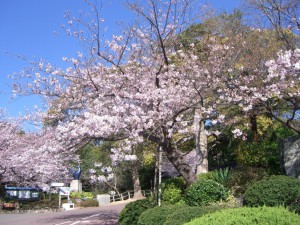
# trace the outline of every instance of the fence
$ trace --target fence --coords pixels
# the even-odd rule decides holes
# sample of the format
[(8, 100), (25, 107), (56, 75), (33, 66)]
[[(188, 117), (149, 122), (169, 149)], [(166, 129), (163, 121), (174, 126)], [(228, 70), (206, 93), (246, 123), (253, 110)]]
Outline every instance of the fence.
[[(119, 194), (111, 194), (110, 197), (110, 202), (122, 201), (132, 198), (134, 195), (134, 191), (129, 191)], [(152, 196), (152, 194), (151, 190), (142, 190), (142, 193), (144, 197), (148, 197)]]

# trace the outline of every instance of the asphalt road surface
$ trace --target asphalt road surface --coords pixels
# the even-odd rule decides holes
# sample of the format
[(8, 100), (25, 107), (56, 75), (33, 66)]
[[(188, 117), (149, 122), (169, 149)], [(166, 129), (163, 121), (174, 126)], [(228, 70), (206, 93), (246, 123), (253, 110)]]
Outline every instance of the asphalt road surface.
[(11, 213), (7, 214), (0, 214), (0, 225), (76, 225), (116, 225), (118, 217), (119, 212), (124, 208), (127, 203), (121, 203), (117, 204), (113, 204), (113, 205), (90, 208), (77, 209), (65, 211), (58, 212), (36, 213), (31, 213), (15, 214)]

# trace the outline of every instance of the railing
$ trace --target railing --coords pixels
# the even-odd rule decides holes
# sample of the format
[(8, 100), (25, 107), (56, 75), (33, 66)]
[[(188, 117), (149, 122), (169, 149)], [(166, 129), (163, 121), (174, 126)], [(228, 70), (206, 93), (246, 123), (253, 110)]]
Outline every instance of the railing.
[[(111, 194), (110, 197), (110, 202), (122, 201), (127, 200), (133, 197), (134, 195), (134, 191), (129, 191), (119, 194)], [(142, 193), (144, 197), (148, 197), (152, 196), (152, 194), (151, 190), (142, 190)]]

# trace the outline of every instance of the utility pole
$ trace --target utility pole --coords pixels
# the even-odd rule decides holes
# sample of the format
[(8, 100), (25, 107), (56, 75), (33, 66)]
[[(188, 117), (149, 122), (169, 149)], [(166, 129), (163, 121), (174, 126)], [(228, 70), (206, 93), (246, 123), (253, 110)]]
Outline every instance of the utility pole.
[(162, 195), (161, 184), (161, 173), (162, 167), (161, 169), (162, 165), (162, 150), (160, 145), (159, 150), (158, 155), (159, 153), (158, 162), (159, 160), (158, 170), (158, 205), (160, 208), (161, 204)]

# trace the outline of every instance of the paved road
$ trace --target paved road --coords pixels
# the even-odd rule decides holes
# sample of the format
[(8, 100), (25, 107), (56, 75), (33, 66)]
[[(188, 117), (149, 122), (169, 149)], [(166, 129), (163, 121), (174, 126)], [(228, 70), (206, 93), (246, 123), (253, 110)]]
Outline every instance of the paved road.
[(116, 225), (119, 212), (124, 208), (127, 203), (121, 203), (113, 205), (104, 206), (97, 208), (91, 208), (77, 209), (66, 211), (58, 212), (36, 213), (12, 214), (0, 214), (0, 225), (76, 225)]

